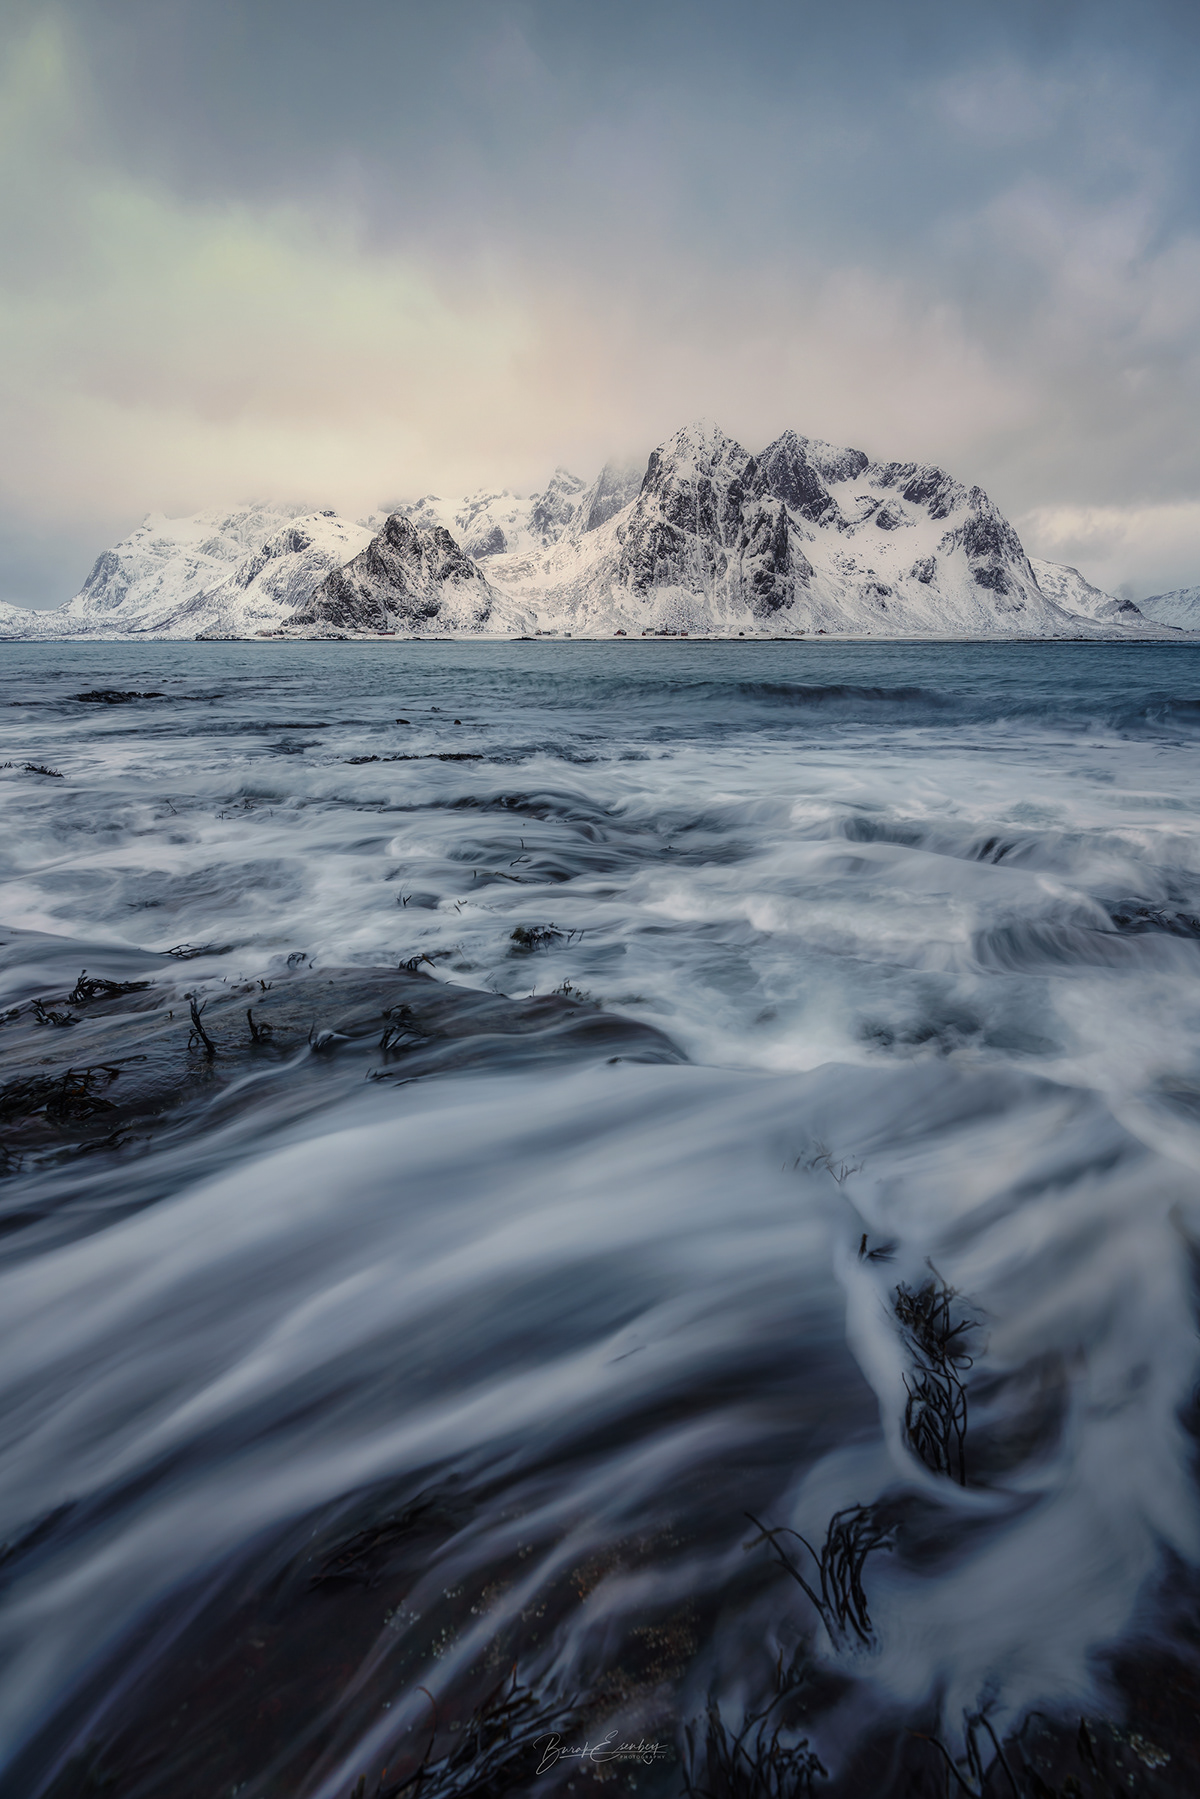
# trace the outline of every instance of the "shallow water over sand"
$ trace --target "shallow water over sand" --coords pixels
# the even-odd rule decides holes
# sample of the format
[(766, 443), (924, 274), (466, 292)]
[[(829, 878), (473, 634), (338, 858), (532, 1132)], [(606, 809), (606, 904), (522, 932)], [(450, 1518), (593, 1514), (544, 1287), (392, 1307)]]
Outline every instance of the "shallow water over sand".
[[(1138, 1717), (1125, 1661), (1175, 1653), (1174, 1606), (1200, 1556), (1195, 1484), (1193, 1245), (1200, 1231), (1200, 654), (1189, 645), (9, 645), (0, 679), (4, 865), (0, 882), (0, 1248), (0, 1745), (13, 1793), (306, 1794), (389, 1791), (516, 1667), (531, 1721), (489, 1791), (545, 1791), (582, 1775), (578, 1758), (543, 1766), (535, 1736), (658, 1743), (654, 1758), (591, 1764), (644, 1793), (703, 1776), (705, 1707), (732, 1723), (772, 1702), (793, 1754), (791, 1791), (918, 1792), (932, 1734), (956, 1756), (1016, 1732), (1032, 1712), (1124, 1730), (1096, 1752), (1126, 1757), (1146, 1793), (1181, 1791), (1183, 1746)], [(823, 1599), (817, 1563), (839, 1513), (871, 1548), (848, 1610)], [(902, 1297), (947, 1293), (952, 1342), (940, 1363)]]

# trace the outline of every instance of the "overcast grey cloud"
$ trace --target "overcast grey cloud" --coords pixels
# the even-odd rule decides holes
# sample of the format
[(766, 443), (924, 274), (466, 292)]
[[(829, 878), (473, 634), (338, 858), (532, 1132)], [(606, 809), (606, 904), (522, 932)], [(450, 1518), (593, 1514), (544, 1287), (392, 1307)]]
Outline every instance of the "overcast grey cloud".
[(96, 550), (148, 510), (187, 511), (256, 493), (366, 510), (386, 495), (493, 483), (528, 489), (561, 460), (589, 474), (608, 453), (644, 450), (688, 417), (708, 413), (753, 445), (789, 424), (882, 454), (933, 459), (986, 486), (1037, 552), (1080, 563), (1094, 580), (1143, 592), (1200, 579), (1200, 136), (1194, 100), (1200, 67), (1200, 19), (1194, 6), (858, 4), (609, 4), (271, 0), (95, 0), (8, 7), (0, 75), (0, 392), (10, 424), (0, 448), (0, 597), (54, 604), (75, 589)]

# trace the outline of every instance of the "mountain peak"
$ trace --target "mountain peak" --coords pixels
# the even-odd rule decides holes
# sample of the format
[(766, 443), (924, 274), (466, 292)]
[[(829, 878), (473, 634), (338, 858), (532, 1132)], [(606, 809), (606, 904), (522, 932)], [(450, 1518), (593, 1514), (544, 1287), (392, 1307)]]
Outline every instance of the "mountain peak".
[(741, 451), (742, 447), (710, 418), (700, 417), (682, 426), (659, 446), (659, 453), (681, 460), (691, 457), (700, 462), (715, 462), (724, 460), (730, 450)]

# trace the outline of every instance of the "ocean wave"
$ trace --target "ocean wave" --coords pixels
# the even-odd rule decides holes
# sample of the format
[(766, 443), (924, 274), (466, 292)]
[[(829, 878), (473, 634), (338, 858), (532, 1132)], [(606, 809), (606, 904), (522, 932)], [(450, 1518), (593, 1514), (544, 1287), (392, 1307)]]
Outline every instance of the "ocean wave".
[[(1135, 1683), (1175, 1655), (1171, 1606), (1200, 1585), (1191, 1245), (1200, 1240), (1200, 849), (1195, 750), (1200, 662), (1184, 648), (916, 645), (578, 646), (262, 646), (17, 646), (0, 673), (0, 700), (34, 691), (204, 691), (211, 706), (152, 704), (153, 732), (106, 706), (0, 705), (6, 855), (0, 899), (0, 1764), (11, 1793), (266, 1791), (329, 1799), (416, 1783), (472, 1742), (471, 1718), (516, 1667), (522, 1718), (577, 1704), (584, 1734), (658, 1735), (682, 1759), (775, 1698), (782, 1669), (835, 1799), (907, 1796), (947, 1773), (933, 1746), (1011, 1740), (1034, 1707), (1063, 1754), (1038, 1777), (1064, 1791), (1080, 1740), (1103, 1762), (1112, 1691), (1129, 1706), (1123, 1728), (1186, 1780), (1185, 1733), (1160, 1743)], [(558, 1794), (577, 1770), (506, 1769), (507, 1790)], [(820, 1580), (860, 1552), (858, 1587), (833, 1605)], [(681, 1772), (638, 1769), (639, 1792), (670, 1799)]]
[(871, 708), (924, 706), (940, 710), (954, 703), (950, 696), (932, 689), (911, 685), (883, 687), (836, 683), (817, 685), (780, 682), (738, 682), (732, 691), (743, 697), (766, 700), (776, 704), (806, 708), (845, 706)]

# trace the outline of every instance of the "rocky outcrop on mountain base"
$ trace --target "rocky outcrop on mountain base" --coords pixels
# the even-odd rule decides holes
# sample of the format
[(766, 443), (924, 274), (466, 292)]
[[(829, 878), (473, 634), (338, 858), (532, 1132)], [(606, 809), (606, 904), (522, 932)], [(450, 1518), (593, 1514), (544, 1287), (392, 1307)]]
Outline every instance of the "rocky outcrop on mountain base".
[(326, 575), (307, 601), (293, 613), (286, 628), (289, 633), (320, 636), (354, 632), (480, 631), (489, 623), (494, 595), (481, 570), (441, 525), (426, 530), (399, 514), (391, 514), (380, 531), (356, 557)]

